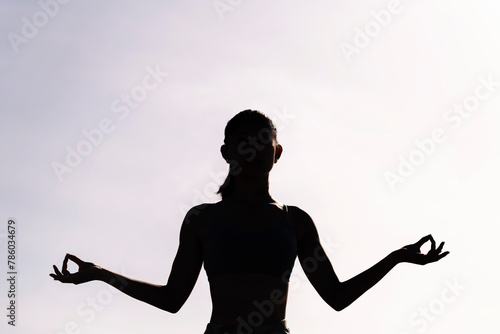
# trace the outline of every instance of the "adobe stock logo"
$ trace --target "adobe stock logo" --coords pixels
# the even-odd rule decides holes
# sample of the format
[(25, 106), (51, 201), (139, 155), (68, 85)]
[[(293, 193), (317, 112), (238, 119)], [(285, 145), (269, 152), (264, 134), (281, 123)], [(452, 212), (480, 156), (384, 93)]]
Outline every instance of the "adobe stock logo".
[[(394, 192), (398, 184), (402, 183), (415, 172), (418, 167), (424, 164), (427, 159), (437, 151), (439, 144), (442, 144), (449, 137), (445, 127), (436, 127), (430, 131), (430, 136), (423, 139), (415, 139), (414, 143), (416, 147), (405, 156), (399, 155), (398, 157), (399, 163), (397, 168), (393, 171), (385, 171), (384, 177), (390, 189)], [(464, 120), (470, 118), (473, 112), (478, 110), (483, 102), (490, 98), (497, 90), (500, 85), (500, 81), (495, 81), (491, 73), (486, 77), (480, 75), (478, 79), (479, 83), (475, 87), (473, 93), (463, 98), (460, 103), (455, 103), (452, 108), (449, 108), (444, 112), (442, 117), (445, 123), (454, 130), (459, 128), (463, 124)]]
[(339, 47), (344, 57), (348, 63), (351, 63), (353, 55), (360, 54), (362, 50), (368, 47), (374, 38), (375, 38), (381, 33), (383, 29), (389, 26), (393, 19), (393, 17), (400, 14), (402, 10), (400, 0), (393, 0), (388, 3), (387, 8), (371, 12), (372, 19), (368, 21), (362, 30), (357, 25), (354, 29), (354, 36), (351, 44), (344, 42), (340, 43)]
[(160, 86), (160, 85), (170, 73), (161, 71), (159, 64), (154, 68), (148, 65), (145, 69), (146, 74), (142, 78), (141, 82), (131, 88), (127, 94), (123, 94), (111, 101), (110, 108), (113, 114), (117, 115), (115, 119), (106, 117), (101, 119), (96, 127), (89, 129), (84, 129), (80, 132), (84, 136), (75, 146), (66, 145), (66, 155), (63, 162), (53, 161), (51, 166), (59, 182), (62, 183), (66, 175), (72, 173), (84, 160), (88, 156), (93, 153), (94, 149), (102, 145), (107, 135), (114, 131), (120, 119), (122, 121), (130, 116), (132, 110), (137, 109), (142, 101), (146, 100), (151, 93)]
[[(427, 330), (431, 324), (438, 320), (438, 317), (445, 313), (452, 303), (454, 303), (463, 292), (467, 290), (467, 286), (461, 284), (456, 277), (453, 281), (446, 279), (443, 282), (445, 286), (436, 297), (431, 300), (424, 306), (419, 307), (418, 311), (413, 312), (409, 317), (409, 323), (419, 334)], [(408, 334), (411, 332), (403, 331), (398, 334)]]
[(273, 289), (270, 294), (269, 299), (263, 300), (259, 302), (254, 299), (253, 304), (257, 310), (251, 312), (248, 316), (246, 320), (240, 316), (237, 317), (238, 324), (237, 331), (238, 334), (249, 334), (254, 333), (254, 328), (258, 327), (263, 325), (265, 319), (273, 314), (276, 305), (280, 305), (286, 302), (286, 294), (282, 290), (278, 289)]
[(244, 0), (216, 0), (213, 2), (213, 6), (218, 16), (221, 21), (225, 19), (226, 13), (231, 12), (232, 12), (239, 6), (240, 6), (243, 1)]
[(47, 0), (38, 2), (40, 9), (32, 15), (31, 20), (25, 16), (21, 18), (22, 23), (23, 23), (19, 34), (10, 31), (6, 36), (11, 44), (13, 50), (16, 54), (20, 51), (19, 47), (23, 44), (25, 45), (38, 35), (39, 31), (49, 23), (50, 19), (54, 18), (60, 12), (60, 5), (67, 5), (71, 0)]
[[(126, 281), (119, 279), (122, 285), (122, 288), (115, 288), (110, 285), (101, 289), (96, 293), (89, 296), (75, 307), (73, 316), (69, 317), (65, 323), (56, 324), (56, 332), (52, 332), (47, 334), (78, 334), (87, 332), (88, 325), (92, 322), (115, 300), (115, 296), (120, 294), (127, 285)], [(121, 270), (121, 275), (126, 275), (125, 271)], [(113, 283), (116, 279), (112, 279), (109, 284)]]

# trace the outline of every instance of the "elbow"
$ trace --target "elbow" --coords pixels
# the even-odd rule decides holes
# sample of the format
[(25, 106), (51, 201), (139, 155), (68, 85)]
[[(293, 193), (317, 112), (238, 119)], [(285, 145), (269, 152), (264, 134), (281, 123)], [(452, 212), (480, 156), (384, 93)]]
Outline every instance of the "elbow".
[(329, 306), (333, 308), (334, 310), (339, 312), (341, 311), (351, 304), (345, 294), (339, 293), (335, 293), (328, 301)]
[(335, 299), (327, 301), (327, 304), (333, 309), (338, 312), (343, 310), (347, 305), (343, 304), (339, 299), (335, 298)]
[(181, 307), (180, 306), (178, 307), (173, 307), (169, 305), (169, 306), (161, 308), (163, 309), (163, 310), (173, 314), (175, 314), (179, 311)]
[(177, 301), (173, 300), (165, 300), (159, 307), (159, 308), (165, 311), (170, 313), (175, 314), (180, 310), (184, 303), (184, 302)]
[(181, 298), (178, 294), (174, 293), (165, 286), (162, 287), (161, 299), (159, 302), (158, 308), (159, 308), (167, 312), (174, 314), (178, 312), (184, 304), (186, 300), (185, 298)]
[(183, 304), (184, 303), (167, 302), (166, 303), (162, 303), (162, 305), (158, 306), (161, 309), (167, 312), (174, 314), (178, 312), (181, 308)]
[(335, 311), (339, 312), (346, 308), (349, 305), (340, 303), (336, 302), (338, 303), (330, 304), (330, 305)]
[(340, 312), (343, 308), (337, 305), (330, 305), (335, 311)]

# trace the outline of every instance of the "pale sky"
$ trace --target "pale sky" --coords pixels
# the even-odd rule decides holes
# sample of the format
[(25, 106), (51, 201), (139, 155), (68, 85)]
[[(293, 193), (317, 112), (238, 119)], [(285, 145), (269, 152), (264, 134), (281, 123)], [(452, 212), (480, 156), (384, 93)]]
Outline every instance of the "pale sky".
[(312, 2), (226, 0), (185, 2), (161, 1), (3, 1), (1, 7), (0, 147), (2, 159), (0, 215), (0, 261), (7, 277), (7, 223), (12, 218), (16, 223), (16, 328), (7, 324), (8, 282), (1, 279), (2, 333), (177, 333), (203, 333), (210, 316), (211, 303), (204, 269), (186, 305), (174, 315), (133, 299), (98, 281), (80, 285), (63, 285), (49, 277), (53, 264), (60, 265), (67, 252), (133, 278), (157, 284), (166, 283), (177, 248), (180, 225), (187, 210), (195, 204), (220, 200), (214, 193), (228, 172), (219, 150), (227, 120), (243, 109), (257, 109), (274, 119), (285, 152), (271, 173), (270, 194), (280, 202), (302, 208), (314, 219), (324, 246), (340, 279), (346, 280), (368, 268), (393, 251), (430, 233), (452, 253), (441, 261), (424, 267), (400, 263), (375, 287), (342, 312), (335, 312), (317, 295), (296, 261), (290, 284), (287, 320), (292, 333), (344, 333), (403, 334), (426, 333), (497, 333), (500, 296), (497, 241), (499, 172), (500, 47), (497, 42), (500, 29), (500, 6), (492, 1), (320, 1)]

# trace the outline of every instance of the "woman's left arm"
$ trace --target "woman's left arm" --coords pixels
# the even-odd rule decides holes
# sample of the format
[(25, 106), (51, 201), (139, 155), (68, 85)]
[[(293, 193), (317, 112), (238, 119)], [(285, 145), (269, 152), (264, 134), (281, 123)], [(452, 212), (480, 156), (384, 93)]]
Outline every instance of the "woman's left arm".
[[(425, 264), (437, 261), (445, 256), (450, 252), (442, 252), (444, 241), (436, 249), (434, 240), (431, 235), (422, 238), (414, 244), (408, 245), (391, 253), (373, 266), (348, 280), (341, 282), (338, 278), (329, 259), (326, 255), (320, 243), (318, 233), (314, 223), (309, 215), (301, 210), (297, 210), (297, 217), (302, 223), (304, 231), (304, 236), (298, 246), (298, 257), (307, 277), (315, 289), (327, 304), (337, 311), (341, 310), (348, 306), (376, 284), (395, 266), (399, 263), (405, 262), (419, 264)], [(422, 254), (420, 251), (421, 246), (427, 241), (431, 241), (431, 250), (426, 254)]]
[[(383, 259), (368, 269), (346, 281), (340, 283), (340, 289), (343, 303), (342, 308), (346, 307), (381, 280), (391, 269), (399, 263), (405, 262), (422, 265), (437, 261), (449, 254), (449, 252), (441, 252), (445, 242), (441, 243), (437, 249), (435, 246), (435, 242), (431, 235), (427, 235), (414, 244), (408, 245), (391, 253)], [(429, 240), (431, 243), (431, 248), (427, 254), (422, 254), (420, 251), (421, 246)]]

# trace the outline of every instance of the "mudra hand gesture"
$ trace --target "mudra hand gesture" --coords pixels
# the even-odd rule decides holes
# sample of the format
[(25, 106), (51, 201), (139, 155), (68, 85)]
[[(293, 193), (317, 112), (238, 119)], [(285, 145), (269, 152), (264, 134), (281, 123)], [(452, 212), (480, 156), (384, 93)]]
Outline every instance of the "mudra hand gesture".
[[(54, 279), (64, 283), (69, 283), (78, 284), (83, 283), (97, 279), (97, 274), (100, 268), (100, 267), (95, 265), (94, 263), (82, 261), (82, 260), (75, 256), (70, 254), (66, 254), (63, 263), (62, 268), (62, 272), (58, 269), (56, 265), (52, 265), (55, 273), (50, 274)], [(75, 273), (70, 273), (67, 268), (68, 260), (75, 262), (78, 266), (78, 271)]]
[[(441, 242), (437, 249), (436, 244), (432, 236), (433, 235), (427, 235), (414, 244), (407, 245), (396, 251), (398, 255), (400, 262), (406, 262), (423, 265), (433, 262), (437, 261), (449, 254), (449, 251), (443, 252), (442, 251), (445, 242)], [(427, 254), (422, 254), (420, 249), (427, 241), (431, 241), (431, 248)]]

